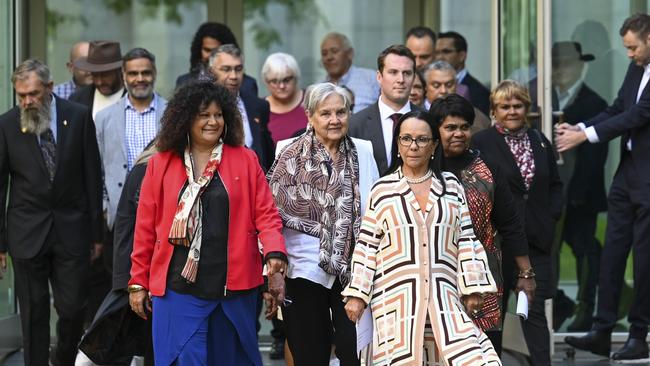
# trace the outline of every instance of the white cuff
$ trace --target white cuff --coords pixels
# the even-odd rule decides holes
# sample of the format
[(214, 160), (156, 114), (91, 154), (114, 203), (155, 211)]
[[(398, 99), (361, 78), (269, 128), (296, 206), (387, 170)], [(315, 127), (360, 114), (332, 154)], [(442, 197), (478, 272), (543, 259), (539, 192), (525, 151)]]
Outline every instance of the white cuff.
[(593, 126), (591, 126), (584, 129), (584, 134), (585, 132), (586, 136), (590, 143), (597, 143), (599, 142), (599, 138)]
[(584, 131), (587, 128), (585, 124), (586, 123), (580, 122), (578, 123), (577, 124), (577, 125), (580, 129)]

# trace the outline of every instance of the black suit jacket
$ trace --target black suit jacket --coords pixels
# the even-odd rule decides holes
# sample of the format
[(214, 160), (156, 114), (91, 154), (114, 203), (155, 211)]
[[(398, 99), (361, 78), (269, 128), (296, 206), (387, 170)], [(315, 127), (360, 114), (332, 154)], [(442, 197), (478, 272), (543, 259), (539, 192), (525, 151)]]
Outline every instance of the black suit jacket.
[(625, 151), (627, 141), (632, 138), (632, 149), (630, 154), (642, 182), (646, 184), (650, 183), (650, 82), (646, 85), (638, 102), (636, 102), (637, 93), (644, 72), (644, 68), (631, 63), (628, 69), (622, 85), (614, 102), (601, 113), (584, 124), (594, 127), (600, 142), (607, 142), (621, 135), (621, 151)]
[[(53, 182), (49, 182), (49, 177), (36, 135), (22, 132), (19, 121), (20, 111), (17, 106), (0, 116), (0, 206), (0, 252), (8, 249), (12, 257), (27, 259), (36, 255), (44, 244), (51, 228), (55, 229), (58, 239), (71, 255), (88, 255), (92, 242), (102, 242), (102, 198), (101, 163), (95, 135), (95, 128), (88, 108), (56, 97), (57, 121), (56, 154), (56, 171)], [(9, 185), (9, 190), (7, 203), (7, 189)]]
[(470, 102), (478, 109), (485, 114), (489, 116), (490, 105), (489, 102), (490, 91), (483, 84), (468, 73), (467, 74), (460, 83), (467, 86), (469, 90), (469, 94)]
[(526, 190), (523, 179), (512, 153), (503, 136), (495, 128), (491, 127), (478, 133), (472, 137), (473, 146), (479, 150), (481, 154), (493, 163), (498, 164), (508, 181), (516, 207), (523, 215), (525, 222), (525, 229), (529, 247), (533, 247), (544, 253), (550, 253), (554, 237), (554, 226), (561, 214), (563, 206), (562, 193), (562, 185), (558, 172), (553, 148), (547, 138), (537, 130), (529, 129), (528, 133), (531, 143), (535, 165), (535, 173), (530, 189)]
[[(247, 74), (244, 74), (243, 82), (240, 88), (240, 91), (245, 93), (250, 94), (257, 96), (258, 94), (258, 86), (255, 79)], [(185, 74), (181, 75), (176, 79), (175, 89), (176, 89), (190, 81), (195, 77), (190, 73)]]
[[(241, 92), (240, 95), (245, 107), (248, 120), (253, 139), (253, 143), (251, 149), (255, 151), (261, 165), (265, 172), (271, 167), (275, 157), (275, 150), (271, 135), (268, 129), (268, 125), (270, 113), (270, 108), (269, 104), (266, 100), (258, 98), (257, 96)], [(247, 121), (242, 122), (247, 124)]]
[[(91, 84), (77, 89), (69, 98), (68, 100), (87, 106), (92, 113), (94, 102), (95, 86)], [(128, 92), (124, 87), (122, 97)]]
[[(576, 157), (572, 175), (568, 185), (567, 198), (573, 205), (590, 208), (594, 211), (605, 211), (607, 207), (604, 177), (604, 167), (608, 152), (608, 143), (594, 144), (585, 143), (578, 146), (575, 150)], [(573, 124), (592, 118), (607, 107), (607, 102), (584, 83), (573, 100), (564, 109), (565, 120)]]
[[(373, 154), (381, 177), (387, 172), (388, 168), (385, 145), (378, 102), (376, 102), (365, 109), (353, 114), (350, 118), (348, 134), (353, 137), (371, 141), (373, 146)], [(410, 102), (411, 110), (419, 110), (420, 108)]]

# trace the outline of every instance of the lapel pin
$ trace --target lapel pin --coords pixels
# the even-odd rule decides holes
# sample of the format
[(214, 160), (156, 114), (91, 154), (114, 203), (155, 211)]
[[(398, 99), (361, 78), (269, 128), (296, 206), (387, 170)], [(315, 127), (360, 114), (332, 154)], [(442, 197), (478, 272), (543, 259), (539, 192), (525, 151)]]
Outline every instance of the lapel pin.
[(22, 127), (21, 130), (22, 133), (26, 133), (27, 132), (27, 128), (26, 127)]
[(64, 126), (67, 126), (68, 123), (67, 120), (64, 120), (63, 123)]
[(259, 118), (254, 118), (255, 123), (258, 123), (259, 125), (260, 121)]

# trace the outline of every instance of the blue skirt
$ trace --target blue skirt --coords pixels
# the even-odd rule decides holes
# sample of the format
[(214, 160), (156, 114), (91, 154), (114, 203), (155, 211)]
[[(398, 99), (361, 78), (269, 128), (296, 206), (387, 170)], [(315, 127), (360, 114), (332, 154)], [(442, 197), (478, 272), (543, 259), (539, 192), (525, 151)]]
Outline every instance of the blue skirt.
[(262, 366), (256, 331), (256, 306), (258, 294), (256, 291), (226, 299), (210, 300), (201, 299), (194, 296), (176, 293), (168, 289), (163, 297), (153, 297), (152, 329), (155, 364), (161, 366), (167, 366), (176, 362), (177, 365), (205, 365), (234, 366), (249, 365)]

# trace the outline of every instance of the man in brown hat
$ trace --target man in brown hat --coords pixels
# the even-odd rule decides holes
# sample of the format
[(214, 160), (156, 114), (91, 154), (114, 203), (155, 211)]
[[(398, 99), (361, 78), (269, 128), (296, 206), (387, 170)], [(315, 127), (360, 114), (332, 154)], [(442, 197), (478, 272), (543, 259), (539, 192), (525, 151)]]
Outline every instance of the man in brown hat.
[(70, 100), (86, 105), (92, 110), (93, 120), (99, 111), (116, 102), (124, 95), (124, 90), (121, 70), (122, 62), (122, 58), (119, 42), (111, 41), (91, 41), (89, 48), (88, 57), (78, 59), (73, 62), (74, 66), (79, 69), (90, 72), (93, 78), (93, 84), (89, 86), (78, 89), (75, 93), (70, 96)]
[[(607, 209), (604, 179), (604, 167), (608, 152), (608, 144), (583, 144), (575, 150), (563, 153), (564, 164), (558, 167), (566, 188), (567, 202), (563, 234), (563, 240), (572, 248), (576, 261), (576, 272), (579, 286), (577, 298), (578, 304), (575, 313), (575, 319), (568, 327), (568, 331), (588, 331), (592, 326), (599, 270), (601, 246), (595, 235), (598, 213)], [(592, 54), (583, 54), (581, 45), (576, 42), (556, 42), (552, 48), (552, 80), (555, 97), (554, 110), (562, 110), (566, 119), (572, 123), (591, 119), (607, 107), (606, 101), (594, 91), (586, 85), (582, 75), (586, 63), (595, 59)], [(561, 306), (556, 313), (561, 314), (566, 309), (564, 316), (557, 317), (555, 326), (558, 328), (567, 317), (573, 315), (572, 306)], [(562, 293), (558, 291), (559, 296), (554, 302), (571, 305), (571, 300), (562, 297)]]

